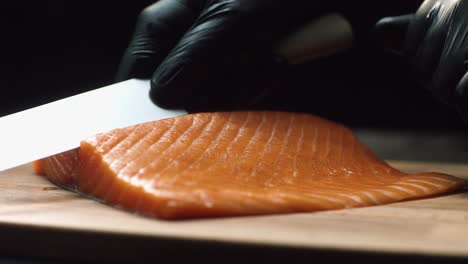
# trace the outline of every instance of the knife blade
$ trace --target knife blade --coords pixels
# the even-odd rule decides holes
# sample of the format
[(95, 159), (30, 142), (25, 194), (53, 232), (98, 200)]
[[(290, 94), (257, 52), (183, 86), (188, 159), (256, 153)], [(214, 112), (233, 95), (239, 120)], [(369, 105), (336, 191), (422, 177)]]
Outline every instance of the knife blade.
[[(12, 168), (39, 159), (63, 152), (79, 146), (80, 141), (95, 134), (140, 123), (173, 117), (186, 114), (186, 110), (171, 110), (163, 109), (153, 104), (149, 96), (150, 85), (148, 80), (131, 79), (126, 81), (87, 92), (23, 111), (0, 118), (0, 171)], [(347, 49), (351, 46), (352, 38), (352, 28), (348, 21), (338, 13), (330, 13), (311, 21), (294, 31), (276, 46), (273, 53), (284, 58), (288, 64), (299, 64), (318, 57), (325, 56)]]
[(149, 93), (150, 86), (148, 80), (131, 79), (126, 81), (87, 92), (23, 111), (0, 118), (1, 135), (0, 140), (0, 171), (15, 167), (32, 161), (78, 147), (81, 140), (98, 133), (139, 123), (183, 115), (187, 112), (183, 110), (168, 110), (158, 107), (150, 100)]

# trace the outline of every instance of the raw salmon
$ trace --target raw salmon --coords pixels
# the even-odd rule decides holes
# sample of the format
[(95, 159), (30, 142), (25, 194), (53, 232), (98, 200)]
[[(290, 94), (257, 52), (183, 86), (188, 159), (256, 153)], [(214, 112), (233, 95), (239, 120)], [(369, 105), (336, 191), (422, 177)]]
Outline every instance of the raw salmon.
[(81, 142), (80, 148), (34, 162), (36, 171), (43, 174), (56, 184), (96, 198), (104, 203), (142, 214), (167, 219), (302, 212), (358, 207), (384, 204), (453, 192), (463, 186), (463, 180), (440, 173), (406, 174), (394, 169), (375, 155), (353, 135), (351, 130), (339, 124), (308, 114), (277, 112), (220, 112), (193, 114), (141, 124), (96, 135)]

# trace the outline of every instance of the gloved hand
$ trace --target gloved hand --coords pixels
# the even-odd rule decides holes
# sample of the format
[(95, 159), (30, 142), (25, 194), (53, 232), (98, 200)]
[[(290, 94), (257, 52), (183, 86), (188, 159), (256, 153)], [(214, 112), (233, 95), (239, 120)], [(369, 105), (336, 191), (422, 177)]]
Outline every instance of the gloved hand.
[(385, 18), (379, 21), (376, 26), (376, 32), (379, 39), (389, 50), (409, 57), (410, 62), (416, 76), (422, 85), (431, 91), (437, 98), (450, 105), (458, 108), (464, 119), (468, 120), (468, 0), (425, 0), (415, 14)]
[(339, 0), (320, 1), (314, 0), (300, 0), (289, 2), (282, 0), (161, 0), (146, 8), (140, 15), (133, 38), (122, 60), (118, 74), (118, 81), (133, 77), (142, 78), (152, 78), (150, 96), (155, 103), (165, 108), (203, 108), (232, 107), (238, 105), (248, 105), (262, 90), (264, 86), (256, 82), (272, 63), (274, 59), (271, 52), (274, 44), (291, 31), (310, 19), (334, 10)]

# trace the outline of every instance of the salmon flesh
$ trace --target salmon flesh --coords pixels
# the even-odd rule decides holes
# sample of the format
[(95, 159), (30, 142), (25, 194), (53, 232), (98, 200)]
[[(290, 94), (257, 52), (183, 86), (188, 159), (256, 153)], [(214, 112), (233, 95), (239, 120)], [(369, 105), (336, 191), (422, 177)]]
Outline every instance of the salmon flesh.
[(37, 173), (45, 175), (52, 182), (63, 187), (92, 197), (104, 203), (144, 215), (167, 219), (175, 219), (307, 212), (378, 205), (450, 193), (463, 187), (463, 180), (441, 173), (428, 173), (406, 174), (391, 167), (357, 139), (351, 130), (339, 124), (308, 114), (277, 112), (244, 111), (234, 112), (199, 113), (145, 123), (96, 135), (82, 141), (79, 148), (36, 161), (33, 165)]

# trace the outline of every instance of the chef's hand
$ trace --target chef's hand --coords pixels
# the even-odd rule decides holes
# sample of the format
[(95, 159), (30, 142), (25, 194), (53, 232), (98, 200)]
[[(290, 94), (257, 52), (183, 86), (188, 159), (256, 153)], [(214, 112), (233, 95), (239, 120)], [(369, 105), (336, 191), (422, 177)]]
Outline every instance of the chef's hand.
[(468, 120), (468, 0), (425, 0), (415, 14), (396, 17), (384, 18), (377, 23), (376, 28), (379, 38), (389, 50), (408, 56), (416, 76), (422, 85), (431, 91), (437, 98), (450, 105), (458, 108), (464, 119)]
[(161, 0), (146, 8), (140, 15), (133, 38), (122, 60), (118, 74), (118, 81), (134, 77), (139, 78), (152, 78), (150, 96), (155, 103), (163, 107), (170, 108), (230, 107), (237, 104), (247, 104), (261, 92), (262, 85), (257, 85), (254, 80), (275, 60), (271, 53), (273, 45), (292, 30), (306, 21), (319, 16), (332, 10), (333, 3), (339, 0), (298, 0), (287, 3), (283, 0)]

